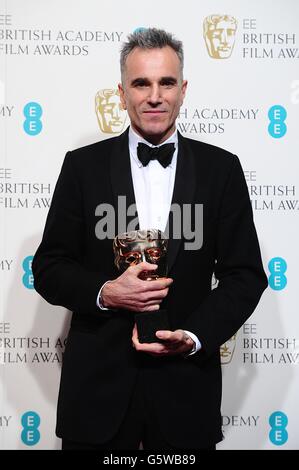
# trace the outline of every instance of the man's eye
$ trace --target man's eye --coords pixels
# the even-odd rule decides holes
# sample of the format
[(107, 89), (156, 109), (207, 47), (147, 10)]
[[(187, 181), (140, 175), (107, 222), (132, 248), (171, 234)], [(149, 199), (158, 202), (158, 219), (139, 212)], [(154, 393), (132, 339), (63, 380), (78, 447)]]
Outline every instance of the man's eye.
[(135, 85), (135, 87), (139, 88), (143, 88), (149, 85), (145, 82), (143, 82), (139, 81), (141, 82), (136, 82)]
[(161, 82), (161, 85), (166, 88), (170, 88), (175, 86), (175, 83), (172, 81), (165, 81)]

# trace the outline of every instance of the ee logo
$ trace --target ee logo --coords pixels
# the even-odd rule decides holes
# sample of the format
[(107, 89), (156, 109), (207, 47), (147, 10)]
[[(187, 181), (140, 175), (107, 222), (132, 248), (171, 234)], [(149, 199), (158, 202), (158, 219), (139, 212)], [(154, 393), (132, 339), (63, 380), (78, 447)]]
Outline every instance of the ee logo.
[(22, 265), (24, 272), (23, 278), (22, 278), (24, 286), (29, 289), (34, 289), (34, 280), (32, 270), (32, 264), (33, 256), (27, 256), (24, 260)]
[(149, 28), (142, 27), (138, 27), (134, 29), (133, 33), (137, 33), (142, 32), (147, 30)]
[(24, 131), (30, 136), (34, 136), (40, 133), (42, 129), (42, 122), (40, 119), (42, 115), (42, 108), (39, 103), (34, 102), (30, 102), (26, 104), (24, 108), (23, 113), (26, 119), (25, 120), (23, 124)]
[(272, 258), (268, 264), (268, 267), (271, 274), (269, 278), (269, 283), (270, 287), (274, 290), (280, 290), (284, 289), (287, 283), (287, 279), (285, 275), (285, 273), (287, 269), (287, 264), (286, 262), (283, 258), (277, 257), (273, 258)]
[(21, 422), (23, 429), (21, 436), (22, 442), (26, 445), (31, 446), (35, 445), (39, 442), (40, 438), (40, 433), (38, 429), (40, 425), (40, 417), (36, 412), (32, 411), (27, 411), (29, 412), (24, 413), (22, 417)]
[(285, 444), (288, 439), (288, 433), (286, 429), (286, 428), (288, 424), (288, 418), (286, 414), (280, 411), (275, 411), (277, 412), (272, 413), (269, 419), (269, 423), (271, 428), (271, 430), (269, 434), (270, 441), (275, 445), (279, 446)]
[(268, 115), (270, 122), (268, 129), (269, 134), (274, 138), (279, 138), (283, 137), (286, 133), (287, 129), (285, 122), (284, 122), (287, 116), (287, 114), (286, 110), (283, 106), (279, 105), (274, 105), (269, 109), (268, 114)]

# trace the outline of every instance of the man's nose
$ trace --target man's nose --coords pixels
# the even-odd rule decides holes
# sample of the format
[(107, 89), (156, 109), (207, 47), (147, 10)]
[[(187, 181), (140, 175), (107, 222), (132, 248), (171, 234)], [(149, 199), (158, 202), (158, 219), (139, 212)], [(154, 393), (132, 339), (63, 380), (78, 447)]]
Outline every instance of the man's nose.
[(162, 100), (160, 89), (159, 85), (157, 84), (158, 85), (154, 85), (149, 88), (149, 92), (147, 101), (153, 105), (155, 105), (161, 102)]

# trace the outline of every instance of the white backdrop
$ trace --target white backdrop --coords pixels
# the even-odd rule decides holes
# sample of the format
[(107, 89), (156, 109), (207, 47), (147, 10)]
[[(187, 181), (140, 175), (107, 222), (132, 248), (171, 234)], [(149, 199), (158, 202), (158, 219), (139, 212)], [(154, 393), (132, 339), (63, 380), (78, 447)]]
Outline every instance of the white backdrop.
[[(222, 348), (223, 372), (223, 426), (225, 439), (217, 449), (299, 449), (298, 375), (299, 353), (299, 324), (296, 299), (298, 291), (298, 200), (299, 32), (298, 28), (299, 4), (296, 0), (252, 0), (248, 2), (233, 0), (187, 1), (184, 5), (168, 0), (153, 0), (145, 5), (136, 0), (105, 2), (94, 0), (0, 0), (0, 283), (0, 447), (4, 449), (60, 449), (60, 441), (54, 435), (56, 406), (62, 354), (71, 314), (61, 308), (50, 306), (37, 295), (32, 286), (31, 259), (40, 241), (54, 186), (66, 151), (113, 136), (99, 125), (95, 109), (95, 96), (99, 90), (116, 89), (119, 78), (119, 48), (126, 35), (140, 27), (156, 26), (172, 32), (185, 43), (185, 76), (189, 81), (189, 90), (176, 125), (184, 135), (226, 148), (239, 156), (247, 179), (265, 267), (270, 284), (254, 314), (232, 340)], [(230, 37), (234, 47), (226, 52), (226, 59), (209, 55), (203, 33), (203, 19), (214, 14), (234, 16), (238, 28)], [(121, 129), (129, 124), (121, 113)]]

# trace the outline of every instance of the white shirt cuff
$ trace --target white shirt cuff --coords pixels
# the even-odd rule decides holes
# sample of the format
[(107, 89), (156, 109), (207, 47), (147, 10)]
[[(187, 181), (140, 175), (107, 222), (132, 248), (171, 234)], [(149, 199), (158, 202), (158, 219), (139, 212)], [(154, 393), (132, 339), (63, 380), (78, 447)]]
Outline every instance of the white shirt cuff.
[(108, 308), (104, 307), (101, 301), (101, 294), (102, 290), (107, 283), (112, 282), (108, 280), (108, 281), (105, 282), (101, 287), (98, 294), (96, 301), (96, 305), (102, 310), (111, 310)]
[(183, 331), (195, 342), (193, 343), (195, 343), (192, 349), (189, 353), (185, 354), (185, 357), (187, 357), (194, 354), (200, 350), (202, 346), (197, 336), (194, 334), (186, 330)]

